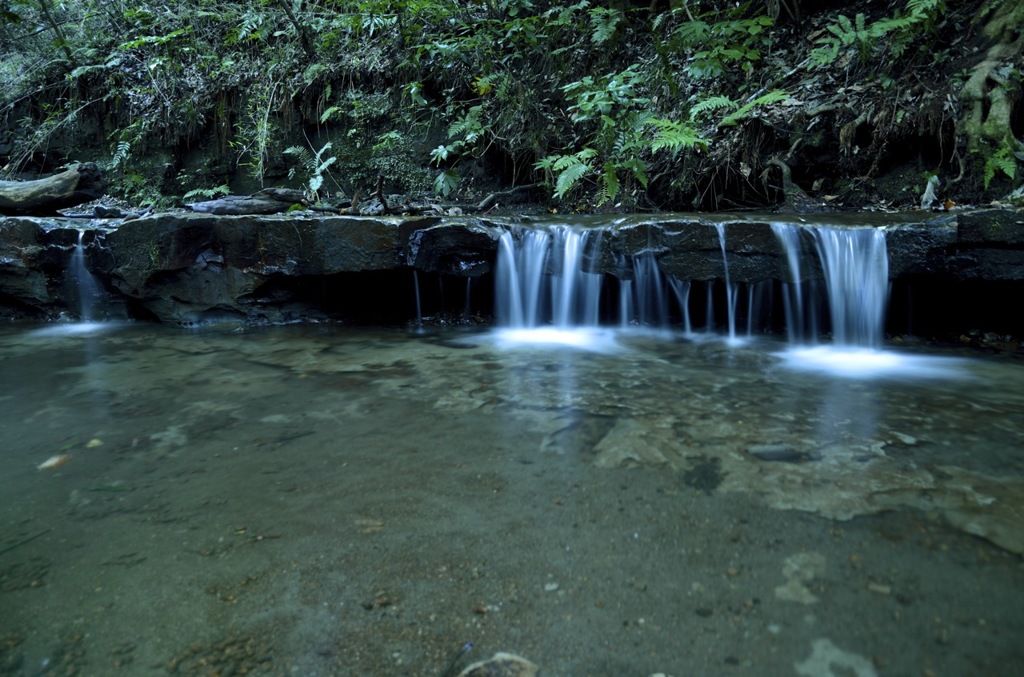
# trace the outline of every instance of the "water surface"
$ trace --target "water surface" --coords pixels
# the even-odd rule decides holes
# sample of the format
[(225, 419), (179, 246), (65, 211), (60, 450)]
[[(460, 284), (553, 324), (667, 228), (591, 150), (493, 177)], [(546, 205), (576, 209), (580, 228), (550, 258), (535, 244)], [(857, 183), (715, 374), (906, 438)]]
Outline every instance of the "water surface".
[[(411, 337), (399, 331), (313, 327), (181, 330), (144, 324), (78, 333), (6, 328), (0, 334), (0, 427), (4, 470), (0, 486), (0, 675), (66, 674), (207, 675), (213, 671), (281, 675), (441, 675), (464, 642), (475, 643), (465, 662), (503, 650), (527, 655), (548, 675), (822, 675), (1014, 674), (1024, 663), (1024, 415), (1024, 365), (987, 356), (928, 356), (937, 373), (846, 374), (814, 369), (772, 342), (750, 341), (738, 346), (666, 333), (598, 332), (600, 351), (570, 342), (509, 340), (507, 335), (452, 332)], [(53, 456), (69, 457), (53, 469), (36, 469)]]

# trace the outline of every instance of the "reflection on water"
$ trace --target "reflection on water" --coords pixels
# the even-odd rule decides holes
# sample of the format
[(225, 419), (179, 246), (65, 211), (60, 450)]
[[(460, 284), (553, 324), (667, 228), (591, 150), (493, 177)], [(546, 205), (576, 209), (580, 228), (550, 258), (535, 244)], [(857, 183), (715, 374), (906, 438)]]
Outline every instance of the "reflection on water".
[(912, 354), (869, 348), (834, 347), (820, 346), (791, 348), (777, 354), (786, 366), (792, 369), (821, 373), (830, 377), (865, 379), (906, 379), (915, 380), (936, 378), (941, 379), (969, 379), (973, 375), (965, 362), (954, 358)]
[[(1010, 674), (1024, 662), (1024, 569), (1024, 366), (986, 358), (879, 352), (846, 373), (805, 366), (817, 353), (796, 354), (764, 340), (731, 346), (708, 337), (596, 329), (582, 334), (457, 333), (409, 337), (397, 332), (306, 327), (181, 332), (163, 327), (126, 325), (80, 334), (5, 329), (0, 336), (0, 428), (4, 441), (0, 496), (0, 676), (77, 669), (79, 674), (354, 674), (439, 675), (468, 639), (476, 646), (466, 663), (502, 650), (520, 652), (554, 675), (736, 674), (807, 674), (821, 664), (858, 674)], [(36, 467), (56, 454), (70, 458), (51, 470)], [(825, 365), (848, 364), (850, 355), (826, 354)]]

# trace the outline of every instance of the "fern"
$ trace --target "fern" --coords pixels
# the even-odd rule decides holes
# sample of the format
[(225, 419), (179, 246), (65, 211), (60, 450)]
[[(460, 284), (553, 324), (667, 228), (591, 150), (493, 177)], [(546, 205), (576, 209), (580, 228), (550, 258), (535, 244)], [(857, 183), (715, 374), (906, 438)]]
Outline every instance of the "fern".
[(130, 154), (131, 148), (131, 143), (122, 139), (116, 145), (112, 160), (112, 168), (116, 169), (125, 165)]
[(639, 158), (633, 157), (621, 163), (621, 168), (630, 170), (635, 180), (639, 183), (646, 189), (649, 181), (647, 171), (647, 166), (645, 162)]
[(999, 171), (1003, 172), (1012, 181), (1016, 181), (1016, 160), (1007, 146), (1004, 146), (996, 152), (989, 156), (986, 160), (984, 167), (984, 188), (988, 189), (990, 183)]
[(450, 139), (462, 136), (462, 141), (466, 144), (472, 144), (480, 137), (484, 130), (484, 127), (480, 119), (483, 112), (483, 105), (478, 105), (470, 108), (465, 116), (451, 124), (448, 131), (448, 135)]
[(307, 176), (307, 186), (310, 192), (316, 195), (323, 186), (324, 174), (330, 166), (336, 162), (337, 158), (333, 156), (323, 158), (324, 154), (332, 147), (332, 142), (328, 142), (314, 153), (307, 148), (300, 146), (293, 146), (283, 150), (284, 154), (296, 156), (297, 164), (289, 169), (289, 179), (293, 179), (300, 167)]
[(320, 123), (324, 124), (334, 116), (342, 112), (338, 106), (331, 106), (324, 111), (321, 115), (320, 119)]
[(586, 148), (574, 154), (551, 155), (541, 159), (535, 164), (535, 168), (557, 174), (555, 185), (555, 197), (560, 199), (567, 193), (587, 174), (593, 170), (591, 162), (596, 155), (596, 151), (590, 148)]
[(733, 126), (749, 117), (751, 112), (755, 107), (783, 101), (789, 98), (789, 94), (784, 90), (774, 90), (757, 98), (742, 106), (727, 116), (719, 123), (718, 127), (724, 127)]
[(615, 165), (609, 161), (604, 165), (600, 183), (601, 187), (598, 200), (598, 204), (603, 204), (607, 202), (613, 202), (617, 196), (619, 191), (619, 181)]
[(291, 146), (282, 152), (287, 155), (294, 155), (297, 161), (296, 165), (290, 168), (288, 175), (289, 179), (293, 179), (299, 167), (305, 170), (309, 171), (314, 162), (313, 156), (308, 148), (300, 146)]
[(695, 120), (700, 115), (708, 111), (724, 108), (736, 109), (740, 105), (727, 96), (713, 96), (698, 103), (691, 108), (689, 116), (691, 120)]
[(555, 198), (561, 198), (574, 187), (580, 179), (593, 169), (589, 164), (583, 162), (571, 165), (561, 172), (556, 180), (555, 193)]
[(183, 197), (184, 200), (189, 200), (197, 198), (213, 199), (219, 196), (228, 195), (230, 194), (230, 188), (225, 184), (212, 188), (199, 188), (186, 192)]
[(649, 146), (654, 153), (664, 149), (669, 149), (673, 155), (677, 153), (682, 149), (696, 148), (706, 150), (708, 146), (708, 140), (700, 136), (694, 128), (685, 123), (663, 119), (650, 119), (649, 123), (657, 128), (657, 133)]
[(622, 21), (623, 15), (621, 11), (616, 9), (599, 8), (595, 7), (589, 11), (592, 30), (591, 39), (594, 44), (599, 45), (611, 41), (615, 34), (618, 24)]

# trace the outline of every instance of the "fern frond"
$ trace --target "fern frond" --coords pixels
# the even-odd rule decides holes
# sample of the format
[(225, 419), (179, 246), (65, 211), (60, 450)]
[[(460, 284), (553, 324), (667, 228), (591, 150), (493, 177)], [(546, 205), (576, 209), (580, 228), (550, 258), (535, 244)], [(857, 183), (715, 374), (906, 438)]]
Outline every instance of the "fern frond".
[(722, 108), (726, 108), (735, 109), (739, 107), (739, 104), (727, 96), (721, 95), (719, 96), (713, 96), (698, 103), (691, 108), (689, 116), (691, 120), (694, 120), (700, 115), (706, 112)]
[(832, 65), (838, 57), (841, 45), (839, 41), (833, 38), (823, 38), (816, 41), (823, 46), (816, 48), (810, 52), (807, 64), (808, 71), (819, 67)]
[(113, 157), (112, 167), (116, 169), (121, 166), (124, 165), (130, 154), (131, 146), (130, 142), (123, 140), (117, 143)]
[(574, 187), (576, 183), (592, 169), (590, 165), (585, 163), (579, 163), (570, 166), (560, 173), (556, 181), (555, 194), (555, 198), (561, 198)]
[(719, 123), (718, 127), (733, 126), (749, 117), (751, 111), (758, 106), (783, 101), (789, 98), (789, 94), (784, 90), (774, 90), (763, 95), (744, 105), (726, 117)]
[(629, 169), (632, 173), (634, 178), (646, 189), (649, 181), (646, 162), (638, 158), (633, 157), (621, 164), (621, 168)]
[(553, 166), (553, 171), (563, 171), (574, 165), (583, 163), (589, 165), (589, 160), (593, 158), (597, 154), (596, 150), (590, 148), (586, 148), (575, 154), (560, 156), (555, 162)]
[(706, 149), (708, 145), (708, 140), (700, 136), (696, 129), (685, 123), (663, 119), (651, 119), (649, 123), (657, 127), (658, 131), (650, 145), (652, 151), (656, 152), (667, 148), (674, 154), (685, 148), (697, 148)]
[(997, 173), (1001, 171), (1014, 182), (1016, 179), (1016, 175), (1017, 165), (1015, 157), (1011, 154), (1009, 149), (1005, 146), (998, 151), (987, 158), (984, 167), (984, 188), (987, 189)]
[(615, 165), (611, 162), (606, 162), (603, 169), (600, 182), (601, 186), (598, 201), (599, 205), (608, 202), (614, 202), (619, 192), (619, 182)]
[(341, 109), (337, 106), (331, 106), (325, 110), (322, 114), (320, 118), (320, 123), (323, 124), (327, 122), (331, 117), (341, 112)]
[(291, 146), (282, 152), (287, 155), (293, 155), (301, 166), (308, 171), (313, 171), (316, 165), (316, 161), (308, 148), (301, 146)]

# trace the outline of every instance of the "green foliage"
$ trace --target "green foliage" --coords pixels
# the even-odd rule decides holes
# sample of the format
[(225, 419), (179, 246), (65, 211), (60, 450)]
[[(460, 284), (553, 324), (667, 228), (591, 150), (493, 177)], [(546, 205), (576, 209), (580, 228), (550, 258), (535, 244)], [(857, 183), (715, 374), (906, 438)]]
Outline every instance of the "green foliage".
[(895, 58), (903, 55), (915, 39), (934, 28), (937, 21), (945, 12), (945, 0), (908, 0), (905, 10), (893, 16), (867, 24), (864, 13), (858, 13), (852, 21), (846, 15), (839, 15), (834, 23), (826, 27), (831, 35), (816, 40), (819, 47), (812, 50), (808, 58), (808, 68), (828, 67), (834, 64), (843, 49), (855, 48), (859, 63), (867, 63), (884, 45)]
[(1003, 146), (987, 157), (984, 165), (983, 174), (984, 188), (988, 189), (989, 185), (998, 173), (1001, 172), (1007, 176), (1011, 181), (1016, 181), (1017, 175), (1017, 159), (1011, 150), (1008, 146)]
[(697, 79), (717, 78), (734, 67), (745, 73), (752, 71), (755, 62), (760, 61), (762, 49), (771, 41), (769, 30), (775, 21), (765, 14), (748, 18), (741, 18), (745, 5), (731, 10), (709, 10), (696, 14), (688, 6), (677, 7), (670, 12), (659, 16), (652, 26), (656, 31), (662, 30), (665, 25), (671, 26), (669, 35), (665, 43), (668, 50), (687, 55), (686, 73)]
[(328, 141), (317, 151), (311, 152), (310, 148), (299, 146), (293, 146), (285, 149), (283, 154), (292, 155), (297, 159), (298, 165), (291, 168), (288, 175), (289, 179), (293, 179), (299, 169), (307, 175), (307, 187), (314, 200), (319, 199), (319, 192), (323, 185), (328, 168), (337, 161), (337, 157), (333, 156), (323, 157), (332, 146), (332, 142)]
[(722, 119), (718, 124), (719, 127), (725, 127), (734, 126), (750, 117), (751, 112), (757, 107), (783, 101), (789, 98), (789, 94), (783, 90), (774, 90), (754, 99), (739, 107), (734, 111)]
[(210, 188), (197, 188), (186, 192), (183, 196), (183, 200), (197, 200), (195, 199), (211, 200), (230, 194), (230, 188), (225, 184)]
[(622, 11), (618, 9), (596, 7), (589, 10), (590, 22), (592, 31), (591, 36), (591, 41), (596, 45), (601, 45), (611, 41), (615, 36), (618, 25), (622, 22), (624, 17)]
[(434, 180), (433, 187), (435, 193), (445, 197), (449, 196), (458, 184), (459, 176), (452, 170), (446, 170), (439, 173)]
[(586, 148), (574, 154), (560, 154), (550, 155), (538, 161), (535, 167), (555, 177), (555, 197), (561, 199), (586, 175), (594, 169), (593, 160), (597, 155), (596, 151), (590, 148)]
[(124, 165), (129, 157), (131, 152), (131, 143), (125, 140), (121, 140), (116, 145), (112, 158), (111, 167), (116, 169)]
[(694, 149), (707, 150), (709, 143), (707, 139), (701, 137), (696, 129), (687, 123), (664, 119), (649, 119), (649, 123), (657, 129), (656, 133), (650, 145), (652, 151), (656, 152), (668, 149), (672, 155), (676, 155), (682, 150)]

